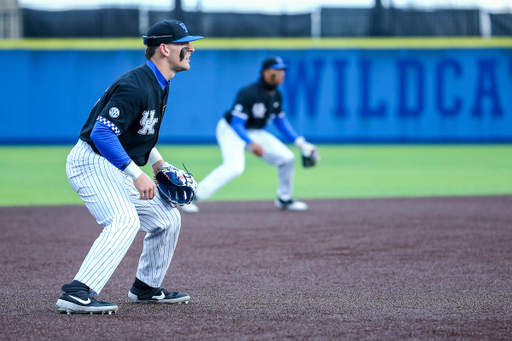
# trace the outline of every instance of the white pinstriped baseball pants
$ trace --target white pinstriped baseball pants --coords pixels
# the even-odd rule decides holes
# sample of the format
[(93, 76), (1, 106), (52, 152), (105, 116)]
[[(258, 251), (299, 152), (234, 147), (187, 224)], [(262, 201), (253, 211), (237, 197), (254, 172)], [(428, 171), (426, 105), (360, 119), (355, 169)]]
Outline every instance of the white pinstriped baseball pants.
[(114, 166), (103, 157), (95, 153), (86, 142), (79, 140), (67, 157), (66, 171), (70, 184), (83, 200), (89, 210), (99, 224), (103, 225), (104, 229), (94, 243), (74, 279), (83, 283), (91, 288), (91, 294), (98, 295), (101, 291), (119, 264), (131, 245), (138, 231), (146, 232), (143, 244), (143, 250), (139, 261), (136, 277), (152, 287), (160, 287), (172, 259), (178, 239), (181, 223), (181, 217), (178, 209), (172, 207), (161, 198), (159, 193), (151, 200), (140, 200), (132, 179)]
[[(219, 122), (216, 129), (216, 137), (222, 154), (223, 162), (220, 166), (215, 169), (198, 184), (197, 196), (200, 201), (205, 200), (212, 196), (215, 192), (235, 178), (243, 173), (245, 166), (245, 150), (247, 146), (246, 142), (240, 138), (236, 132), (223, 117)], [(277, 196), (283, 200), (288, 200), (292, 198), (293, 190), (294, 166), (294, 153), (276, 137), (264, 129), (248, 129), (248, 136), (255, 142), (262, 146), (265, 152), (261, 159), (272, 165), (277, 166), (278, 172), (278, 183)]]

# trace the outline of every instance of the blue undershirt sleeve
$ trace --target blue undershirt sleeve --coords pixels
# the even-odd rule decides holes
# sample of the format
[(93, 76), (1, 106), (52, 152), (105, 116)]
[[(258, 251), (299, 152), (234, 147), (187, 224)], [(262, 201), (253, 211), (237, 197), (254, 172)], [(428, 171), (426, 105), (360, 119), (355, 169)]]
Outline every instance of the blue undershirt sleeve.
[(116, 167), (123, 170), (132, 162), (130, 158), (120, 143), (119, 139), (113, 131), (108, 127), (99, 121), (96, 122), (92, 131), (90, 137), (93, 142), (102, 155), (111, 163)]
[(231, 123), (231, 125), (238, 135), (248, 144), (252, 143), (252, 140), (249, 138), (245, 124), (247, 120), (245, 120), (241, 118), (236, 116), (232, 116)]
[(299, 136), (289, 122), (285, 115), (281, 116), (277, 116), (274, 120), (276, 126), (279, 130), (290, 142), (294, 142)]

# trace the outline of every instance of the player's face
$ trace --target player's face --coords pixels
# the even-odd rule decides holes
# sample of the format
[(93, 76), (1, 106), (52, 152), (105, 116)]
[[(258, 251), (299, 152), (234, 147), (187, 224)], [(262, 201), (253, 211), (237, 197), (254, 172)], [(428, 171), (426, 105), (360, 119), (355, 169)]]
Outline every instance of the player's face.
[(266, 82), (270, 85), (275, 86), (279, 85), (283, 83), (285, 78), (285, 70), (283, 69), (276, 70), (272, 69), (267, 69), (263, 71), (263, 75), (265, 82)]
[(175, 72), (178, 72), (190, 69), (190, 56), (195, 50), (191, 43), (187, 42), (188, 43), (176, 43), (168, 44), (169, 52), (170, 52), (167, 59), (171, 70)]

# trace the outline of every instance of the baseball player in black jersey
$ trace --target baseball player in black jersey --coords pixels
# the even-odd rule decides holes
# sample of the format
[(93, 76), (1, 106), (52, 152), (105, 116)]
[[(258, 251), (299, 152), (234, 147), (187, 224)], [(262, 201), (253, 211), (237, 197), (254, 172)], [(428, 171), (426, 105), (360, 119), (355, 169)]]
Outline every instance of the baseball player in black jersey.
[(105, 92), (94, 106), (79, 136), (79, 140), (68, 156), (66, 169), (69, 182), (84, 201), (87, 207), (98, 223), (104, 226), (101, 235), (97, 238), (72, 282), (62, 286), (63, 293), (55, 304), (60, 312), (75, 313), (115, 313), (119, 307), (113, 303), (97, 301), (94, 297), (99, 294), (128, 250), (138, 231), (146, 232), (134, 283), (128, 293), (130, 301), (136, 303), (187, 303), (190, 298), (186, 293), (170, 292), (160, 287), (171, 261), (178, 238), (181, 222), (179, 211), (162, 198), (156, 188), (154, 181), (139, 168), (148, 162), (152, 164), (154, 172), (166, 164), (155, 147), (166, 108), (170, 81), (177, 73), (190, 69), (190, 56), (195, 51), (190, 42), (201, 39), (201, 36), (191, 36), (183, 23), (176, 20), (165, 20), (151, 27), (144, 38), (147, 62), (119, 77)]
[[(202, 180), (198, 185), (196, 200), (201, 201), (208, 199), (220, 188), (243, 173), (245, 165), (245, 149), (278, 168), (278, 189), (275, 204), (278, 208), (295, 211), (302, 211), (308, 208), (306, 203), (293, 199), (294, 153), (280, 141), (280, 140), (263, 128), (269, 123), (273, 121), (286, 138), (297, 146), (306, 154), (311, 154), (311, 150), (317, 150), (315, 146), (309, 143), (295, 132), (286, 117), (282, 107), (282, 96), (277, 86), (283, 83), (287, 66), (280, 57), (272, 57), (264, 60), (261, 71), (261, 78), (256, 82), (240, 90), (233, 106), (218, 123), (216, 130), (216, 137), (222, 153), (223, 163)], [(195, 203), (181, 207), (185, 212), (194, 213), (200, 210)]]

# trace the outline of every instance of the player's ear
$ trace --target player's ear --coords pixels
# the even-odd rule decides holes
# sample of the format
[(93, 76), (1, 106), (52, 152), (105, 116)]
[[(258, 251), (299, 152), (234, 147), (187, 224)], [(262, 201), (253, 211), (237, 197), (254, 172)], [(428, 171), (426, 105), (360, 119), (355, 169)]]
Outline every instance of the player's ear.
[(162, 54), (162, 55), (167, 56), (169, 56), (170, 52), (168, 46), (166, 44), (162, 43), (161, 45), (160, 43), (159, 49)]
[(268, 82), (271, 78), (272, 73), (271, 73), (270, 69), (266, 69), (262, 71), (262, 76), (264, 80)]

